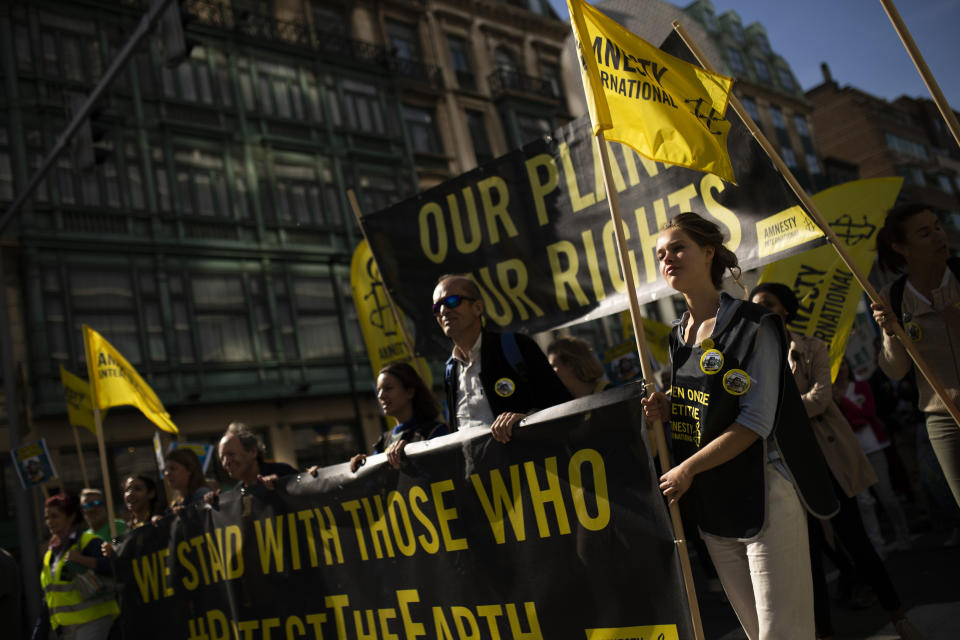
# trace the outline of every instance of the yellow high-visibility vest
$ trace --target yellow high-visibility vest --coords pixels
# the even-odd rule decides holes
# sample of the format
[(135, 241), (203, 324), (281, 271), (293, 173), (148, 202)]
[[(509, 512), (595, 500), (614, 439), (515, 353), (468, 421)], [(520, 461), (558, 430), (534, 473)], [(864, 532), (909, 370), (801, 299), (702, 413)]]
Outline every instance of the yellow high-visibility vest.
[[(60, 561), (54, 574), (51, 567), (52, 551), (48, 550), (44, 555), (41, 582), (53, 629), (66, 625), (82, 624), (109, 615), (115, 618), (119, 615), (119, 608), (114, 594), (110, 593), (95, 596), (85, 600), (81, 594), (74, 586), (72, 580), (63, 580), (61, 576), (66, 560)], [(81, 551), (96, 537), (92, 532), (85, 532), (80, 536), (79, 540), (64, 551), (64, 556), (72, 549), (76, 548)]]

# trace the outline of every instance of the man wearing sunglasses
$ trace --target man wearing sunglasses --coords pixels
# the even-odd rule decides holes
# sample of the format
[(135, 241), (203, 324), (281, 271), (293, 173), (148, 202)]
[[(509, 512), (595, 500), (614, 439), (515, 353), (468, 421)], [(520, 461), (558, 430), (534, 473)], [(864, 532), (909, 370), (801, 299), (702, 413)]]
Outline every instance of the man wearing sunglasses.
[[(101, 489), (85, 488), (81, 492), (80, 500), (84, 518), (91, 532), (104, 541), (111, 541), (108, 518), (108, 514), (104, 497)], [(117, 535), (123, 534), (126, 530), (126, 524), (123, 520), (115, 519)]]
[(433, 294), (433, 312), (442, 331), (453, 343), (453, 353), (446, 366), (445, 387), (451, 430), (476, 426), (490, 427), (493, 437), (500, 442), (509, 442), (514, 426), (527, 415), (535, 411), (570, 400), (571, 396), (555, 373), (538, 345), (528, 336), (521, 334), (501, 334), (483, 329), (483, 304), (480, 292), (475, 283), (464, 275), (447, 275), (439, 280)]

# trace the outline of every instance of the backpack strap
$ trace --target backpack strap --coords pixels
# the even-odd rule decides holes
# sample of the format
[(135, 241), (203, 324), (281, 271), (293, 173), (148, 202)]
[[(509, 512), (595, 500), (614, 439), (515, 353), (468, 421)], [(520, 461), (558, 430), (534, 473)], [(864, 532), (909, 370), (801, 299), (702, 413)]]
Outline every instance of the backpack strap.
[(520, 379), (525, 381), (528, 380), (527, 371), (527, 366), (519, 347), (515, 333), (501, 333), (500, 336), (502, 350), (510, 366)]
[(897, 319), (902, 325), (902, 304), (907, 275), (903, 275), (892, 284), (890, 291), (890, 300), (891, 308)]

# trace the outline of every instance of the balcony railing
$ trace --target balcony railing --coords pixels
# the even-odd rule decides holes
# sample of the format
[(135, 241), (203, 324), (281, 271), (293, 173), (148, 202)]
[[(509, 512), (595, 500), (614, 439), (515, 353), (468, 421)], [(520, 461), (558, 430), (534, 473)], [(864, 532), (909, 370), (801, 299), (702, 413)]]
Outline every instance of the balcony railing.
[(407, 78), (434, 86), (442, 86), (442, 78), (438, 67), (411, 60), (398, 58), (393, 52), (375, 44), (353, 39), (336, 32), (320, 29), (312, 29), (305, 23), (287, 21), (271, 16), (232, 7), (214, 0), (186, 0), (185, 9), (194, 17), (197, 24), (229, 31), (262, 40), (308, 48), (330, 56), (385, 68)]
[(553, 84), (546, 79), (534, 77), (512, 69), (499, 68), (488, 76), (488, 81), (491, 93), (494, 98), (498, 98), (508, 92), (532, 95), (556, 101), (559, 97)]

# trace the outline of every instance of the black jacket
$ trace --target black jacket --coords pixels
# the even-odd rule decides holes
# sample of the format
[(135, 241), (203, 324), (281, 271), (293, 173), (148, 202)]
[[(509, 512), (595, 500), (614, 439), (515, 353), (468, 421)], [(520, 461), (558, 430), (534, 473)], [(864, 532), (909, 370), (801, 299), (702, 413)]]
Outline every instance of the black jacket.
[[(495, 417), (505, 412), (527, 413), (569, 401), (572, 397), (555, 373), (540, 348), (532, 338), (523, 334), (514, 334), (521, 358), (516, 368), (511, 363), (503, 348), (500, 333), (484, 331), (481, 345), (480, 380), (487, 400)], [(445, 389), (451, 432), (459, 428), (456, 415), (458, 380), (460, 365), (452, 356), (448, 361), (448, 369), (452, 374), (445, 376)]]

